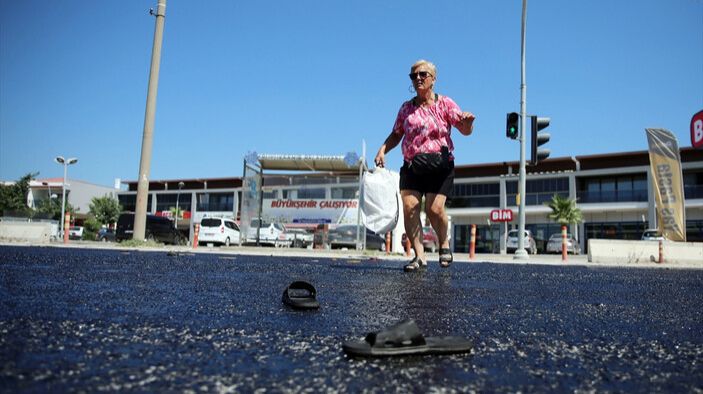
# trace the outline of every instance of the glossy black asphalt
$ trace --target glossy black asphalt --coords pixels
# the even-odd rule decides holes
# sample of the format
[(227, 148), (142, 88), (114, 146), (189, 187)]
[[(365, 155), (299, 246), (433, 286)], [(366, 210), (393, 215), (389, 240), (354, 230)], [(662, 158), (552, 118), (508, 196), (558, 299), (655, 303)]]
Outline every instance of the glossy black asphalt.
[[(690, 392), (703, 390), (703, 270), (652, 268), (611, 268), (538, 265), (538, 256), (529, 264), (457, 263), (446, 271), (433, 264), (427, 273), (404, 274), (398, 261), (204, 254), (168, 256), (166, 252), (149, 252), (0, 246), (0, 392), (198, 391), (235, 392), (361, 392), (567, 392), (576, 391), (617, 392)], [(343, 353), (341, 344), (406, 318), (414, 318), (427, 336), (460, 335), (473, 339), (475, 346), (471, 354), (380, 359), (353, 359)], [(280, 300), (287, 283), (303, 279), (316, 285), (321, 308), (315, 312), (298, 312), (287, 309)]]

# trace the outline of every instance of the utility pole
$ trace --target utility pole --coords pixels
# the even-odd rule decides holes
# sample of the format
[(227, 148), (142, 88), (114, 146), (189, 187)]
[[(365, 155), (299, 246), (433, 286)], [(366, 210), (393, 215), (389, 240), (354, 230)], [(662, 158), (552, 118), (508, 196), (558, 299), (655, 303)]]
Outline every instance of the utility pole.
[(525, 218), (526, 164), (526, 120), (527, 116), (526, 103), (526, 84), (525, 57), (526, 25), (527, 0), (522, 0), (522, 7), (521, 49), (521, 86), (520, 117), (521, 121), (520, 144), (520, 162), (518, 187), (519, 205), (519, 213), (518, 218), (519, 222), (518, 237), (518, 244), (514, 255), (514, 259), (528, 259), (528, 254), (524, 247)]
[(135, 214), (134, 216), (133, 239), (138, 240), (145, 240), (145, 234), (147, 205), (149, 189), (149, 179), (153, 140), (153, 129), (155, 120), (156, 102), (160, 64), (163, 30), (165, 18), (166, 0), (158, 0), (157, 11), (150, 10), (150, 13), (156, 18), (149, 80), (143, 134), (136, 204)]

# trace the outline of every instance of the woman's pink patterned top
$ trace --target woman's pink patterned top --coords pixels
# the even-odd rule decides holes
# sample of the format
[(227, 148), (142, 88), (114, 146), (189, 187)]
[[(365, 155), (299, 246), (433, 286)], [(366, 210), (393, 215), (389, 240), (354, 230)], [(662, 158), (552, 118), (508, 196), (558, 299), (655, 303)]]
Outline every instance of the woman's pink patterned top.
[(399, 111), (392, 132), (403, 136), (402, 145), (402, 153), (405, 161), (411, 161), (417, 153), (433, 153), (440, 152), (442, 146), (448, 146), (450, 153), (450, 160), (454, 159), (452, 153), (454, 148), (451, 138), (451, 126), (455, 126), (461, 120), (462, 112), (458, 105), (448, 97), (440, 95), (432, 106), (416, 106), (411, 99), (403, 103)]

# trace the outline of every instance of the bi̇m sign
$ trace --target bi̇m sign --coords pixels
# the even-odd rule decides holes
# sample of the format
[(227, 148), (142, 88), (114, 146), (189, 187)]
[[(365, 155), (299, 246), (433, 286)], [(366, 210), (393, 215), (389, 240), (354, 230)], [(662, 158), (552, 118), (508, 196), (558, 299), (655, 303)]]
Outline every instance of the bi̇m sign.
[(701, 110), (692, 117), (691, 122), (690, 128), (691, 134), (691, 142), (693, 147), (699, 149), (703, 148), (703, 110)]

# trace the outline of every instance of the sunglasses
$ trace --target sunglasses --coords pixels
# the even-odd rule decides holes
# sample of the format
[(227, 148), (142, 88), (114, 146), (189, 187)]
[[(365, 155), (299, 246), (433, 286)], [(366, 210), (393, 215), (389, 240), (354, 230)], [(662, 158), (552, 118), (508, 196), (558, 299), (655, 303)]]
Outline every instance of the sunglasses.
[(431, 75), (433, 75), (426, 71), (419, 71), (421, 72), (410, 73), (409, 76), (411, 80), (415, 80), (419, 78), (424, 79)]

